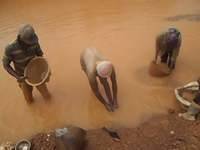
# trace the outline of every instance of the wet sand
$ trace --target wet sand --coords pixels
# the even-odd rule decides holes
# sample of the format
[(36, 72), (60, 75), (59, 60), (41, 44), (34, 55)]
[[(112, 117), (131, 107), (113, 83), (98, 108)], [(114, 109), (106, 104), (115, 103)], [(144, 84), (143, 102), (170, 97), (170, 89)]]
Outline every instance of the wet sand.
[[(36, 101), (32, 106), (27, 106), (16, 81), (3, 70), (2, 65), (0, 67), (0, 99), (1, 103), (0, 108), (0, 141), (9, 140), (16, 140), (20, 138), (27, 137), (38, 132), (62, 126), (66, 124), (76, 125), (88, 129), (92, 129), (101, 127), (105, 125), (117, 127), (134, 127), (155, 115), (166, 113), (167, 109), (176, 107), (176, 102), (173, 93), (174, 88), (197, 78), (200, 74), (199, 65), (200, 61), (198, 57), (200, 47), (199, 40), (200, 31), (199, 28), (200, 23), (198, 19), (175, 19), (171, 20), (166, 18), (200, 13), (200, 1), (196, 0), (156, 1), (158, 0), (116, 0), (104, 1), (90, 0), (83, 1), (77, 0), (73, 1), (69, 0), (47, 1), (48, 0), (28, 2), (24, 0), (2, 0), (0, 7), (0, 56), (2, 57), (5, 45), (15, 39), (19, 25), (23, 23), (30, 23), (35, 27), (40, 39), (40, 43), (45, 55), (49, 62), (52, 70), (52, 76), (49, 88), (53, 96), (52, 103), (46, 103), (35, 89), (34, 94)], [(103, 106), (99, 103), (91, 92), (86, 76), (81, 70), (79, 59), (80, 52), (87, 47), (95, 47), (99, 50), (112, 61), (116, 68), (119, 90), (118, 96), (120, 108), (114, 113), (108, 113)], [(176, 70), (169, 77), (163, 78), (155, 78), (148, 75), (148, 66), (154, 55), (155, 38), (158, 33), (170, 26), (177, 26), (183, 34), (183, 42), (180, 55), (178, 59)]]

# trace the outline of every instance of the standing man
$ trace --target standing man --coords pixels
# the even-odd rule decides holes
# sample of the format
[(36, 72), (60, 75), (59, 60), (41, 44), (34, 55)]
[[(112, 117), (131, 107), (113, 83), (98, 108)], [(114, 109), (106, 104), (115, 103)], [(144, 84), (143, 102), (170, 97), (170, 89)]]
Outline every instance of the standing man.
[[(33, 102), (34, 101), (32, 93), (33, 89), (33, 87), (29, 85), (25, 82), (24, 69), (25, 71), (26, 66), (29, 62), (31, 60), (35, 57), (39, 56), (43, 56), (43, 53), (40, 47), (38, 40), (38, 38), (32, 26), (28, 24), (22, 26), (19, 31), (17, 37), (17, 39), (12, 43), (8, 45), (5, 49), (5, 53), (3, 59), (3, 65), (6, 71), (11, 75), (16, 78), (19, 84), (19, 85), (23, 92), (25, 99), (29, 104)], [(50, 94), (45, 83), (43, 84), (36, 87), (45, 99), (50, 99)], [(13, 67), (12, 68), (11, 63), (13, 63)]]
[[(83, 70), (86, 74), (87, 76), (92, 90), (101, 103), (105, 105), (106, 109), (109, 111), (114, 111), (114, 109), (118, 108), (117, 97), (117, 88), (116, 75), (114, 67), (111, 62), (106, 59), (95, 49), (93, 49), (89, 48), (82, 52), (80, 60), (81, 65)], [(97, 80), (97, 77), (102, 85), (103, 85), (108, 101), (104, 98), (100, 92)], [(112, 92), (111, 89), (108, 80), (110, 80), (112, 84)]]
[(168, 66), (171, 70), (175, 69), (176, 62), (177, 56), (178, 56), (181, 44), (181, 33), (175, 28), (170, 28), (165, 32), (160, 34), (156, 39), (156, 50), (155, 59), (155, 63), (157, 63), (158, 56), (160, 56), (161, 60), (161, 62), (167, 64)]

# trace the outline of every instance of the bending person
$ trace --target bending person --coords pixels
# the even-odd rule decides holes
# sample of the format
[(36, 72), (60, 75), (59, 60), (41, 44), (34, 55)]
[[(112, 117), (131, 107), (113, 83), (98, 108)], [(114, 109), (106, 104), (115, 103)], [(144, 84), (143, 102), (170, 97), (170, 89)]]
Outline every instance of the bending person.
[(170, 69), (172, 70), (174, 69), (176, 64), (176, 60), (179, 54), (181, 43), (181, 34), (177, 29), (173, 28), (169, 28), (168, 30), (164, 32), (157, 36), (156, 41), (156, 48), (155, 59), (155, 63), (157, 63), (158, 57), (159, 56), (160, 56), (161, 62), (167, 64)]
[[(88, 78), (89, 82), (90, 85), (92, 90), (101, 103), (104, 104), (108, 111), (114, 111), (115, 108), (118, 108), (117, 97), (117, 88), (116, 75), (114, 67), (111, 62), (106, 59), (95, 49), (87, 48), (86, 50), (82, 52), (80, 60), (81, 65), (83, 70), (86, 74)], [(108, 101), (106, 101), (106, 100), (100, 92), (97, 80), (97, 78), (99, 79), (101, 84), (103, 85)], [(112, 92), (108, 81), (109, 80), (110, 80), (112, 84)]]

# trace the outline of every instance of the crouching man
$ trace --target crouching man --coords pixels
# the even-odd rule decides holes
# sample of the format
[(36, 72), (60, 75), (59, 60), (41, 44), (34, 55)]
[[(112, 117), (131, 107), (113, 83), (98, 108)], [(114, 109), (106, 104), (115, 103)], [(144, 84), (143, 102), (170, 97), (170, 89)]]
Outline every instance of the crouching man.
[[(179, 114), (184, 118), (184, 119), (194, 121), (192, 120), (196, 120), (196, 118), (200, 111), (200, 78), (199, 80), (191, 82), (186, 85), (182, 87), (177, 88), (175, 89), (175, 93), (177, 100), (183, 104), (184, 105), (188, 107), (187, 112)], [(185, 98), (184, 98), (183, 94), (186, 92), (189, 92), (193, 94), (194, 94), (194, 96), (193, 101), (191, 101)]]

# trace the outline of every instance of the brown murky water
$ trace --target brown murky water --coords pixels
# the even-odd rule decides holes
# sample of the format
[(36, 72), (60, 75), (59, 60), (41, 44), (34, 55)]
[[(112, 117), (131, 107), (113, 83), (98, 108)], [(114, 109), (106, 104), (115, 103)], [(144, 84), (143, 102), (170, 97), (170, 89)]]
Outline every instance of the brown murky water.
[[(1, 64), (0, 73), (0, 141), (7, 140), (14, 140), (32, 135), (37, 132), (62, 126), (66, 124), (71, 124), (80, 126), (84, 128), (97, 128), (105, 125), (109, 125), (127, 127), (133, 127), (137, 125), (142, 121), (147, 119), (156, 114), (166, 113), (167, 108), (174, 107), (176, 102), (173, 93), (174, 88), (198, 77), (200, 73), (199, 65), (200, 43), (200, 0), (169, 0), (165, 1), (149, 0), (61, 0), (54, 1), (40, 0), (29, 1), (23, 0), (1, 0), (0, 5), (0, 55), (2, 57), (5, 45), (15, 39), (19, 25), (23, 23), (31, 23), (35, 27), (40, 39), (40, 43), (51, 66), (53, 73), (49, 88), (53, 95), (53, 101), (49, 104), (45, 103), (37, 91), (34, 91), (36, 102), (31, 106), (27, 106), (16, 81), (5, 72)], [(96, 47), (115, 64), (119, 88), (119, 100), (120, 108), (114, 113), (108, 113), (104, 108), (96, 99), (91, 92), (85, 75), (81, 70), (79, 62), (79, 54), (85, 47)], [(177, 26), (181, 31), (183, 35), (183, 43), (176, 71), (169, 77), (159, 79), (151, 77), (147, 74), (147, 68), (154, 54), (154, 50), (155, 36), (162, 30), (170, 26)]]

